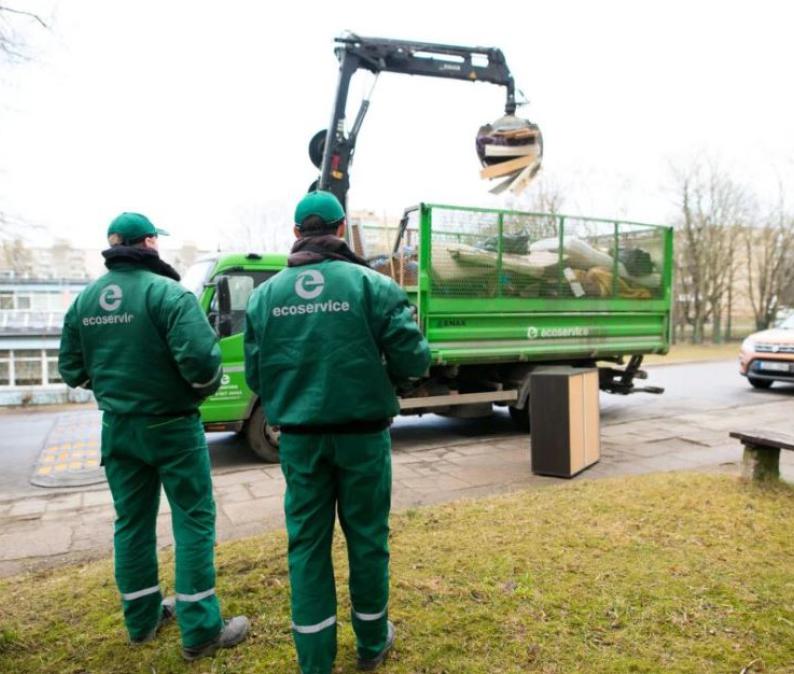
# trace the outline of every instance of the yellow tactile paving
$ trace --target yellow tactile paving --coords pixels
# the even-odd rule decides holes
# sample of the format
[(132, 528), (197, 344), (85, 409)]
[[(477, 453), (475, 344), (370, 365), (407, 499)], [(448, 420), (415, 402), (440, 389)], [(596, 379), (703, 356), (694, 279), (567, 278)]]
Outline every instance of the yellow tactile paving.
[(100, 466), (100, 420), (96, 414), (89, 414), (86, 419), (76, 421), (70, 418), (62, 418), (57, 420), (40, 455), (33, 477), (57, 482), (62, 479), (79, 480), (84, 476), (88, 478), (96, 474)]

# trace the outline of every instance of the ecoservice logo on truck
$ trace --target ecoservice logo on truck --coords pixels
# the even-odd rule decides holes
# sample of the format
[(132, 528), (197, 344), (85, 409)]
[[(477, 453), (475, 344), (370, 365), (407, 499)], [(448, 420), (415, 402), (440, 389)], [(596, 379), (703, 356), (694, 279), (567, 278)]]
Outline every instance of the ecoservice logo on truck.
[(533, 340), (538, 338), (581, 337), (587, 337), (591, 335), (591, 329), (586, 327), (567, 327), (539, 328), (531, 325), (527, 330), (527, 338)]

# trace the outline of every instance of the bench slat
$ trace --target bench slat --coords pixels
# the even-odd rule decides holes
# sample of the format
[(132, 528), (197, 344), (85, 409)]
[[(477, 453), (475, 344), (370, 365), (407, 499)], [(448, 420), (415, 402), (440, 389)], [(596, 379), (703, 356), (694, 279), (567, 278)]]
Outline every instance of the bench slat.
[(760, 447), (777, 448), (788, 450), (794, 450), (794, 436), (782, 432), (762, 431), (757, 431), (756, 430), (743, 432), (733, 431), (729, 433), (730, 437), (736, 438), (745, 444), (749, 444)]

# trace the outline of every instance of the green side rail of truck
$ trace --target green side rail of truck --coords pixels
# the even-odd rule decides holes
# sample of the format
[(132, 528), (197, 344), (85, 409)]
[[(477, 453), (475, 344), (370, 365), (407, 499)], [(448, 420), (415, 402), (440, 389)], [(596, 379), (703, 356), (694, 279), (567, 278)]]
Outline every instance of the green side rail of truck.
[[(529, 376), (537, 366), (555, 364), (598, 368), (601, 390), (624, 394), (640, 391), (660, 393), (661, 389), (635, 386), (634, 379), (646, 377), (640, 367), (643, 355), (667, 353), (670, 335), (673, 232), (670, 227), (584, 217), (428, 204), (407, 209), (389, 251), (368, 258), (372, 266), (401, 283), (416, 308), (418, 321), (432, 348), (432, 364), (425, 377), (399, 392), (402, 415), (431, 413), (464, 417), (491, 415), (494, 405), (507, 407), (518, 428), (529, 430)], [(286, 266), (286, 254), (217, 254), (201, 259), (188, 270), (184, 281), (197, 295), (219, 333), (224, 371), (221, 389), (200, 407), (206, 431), (243, 431), (252, 450), (263, 460), (278, 461), (278, 429), (269, 425), (255, 395), (245, 385), (243, 358), (243, 332), (246, 303), (253, 289)]]

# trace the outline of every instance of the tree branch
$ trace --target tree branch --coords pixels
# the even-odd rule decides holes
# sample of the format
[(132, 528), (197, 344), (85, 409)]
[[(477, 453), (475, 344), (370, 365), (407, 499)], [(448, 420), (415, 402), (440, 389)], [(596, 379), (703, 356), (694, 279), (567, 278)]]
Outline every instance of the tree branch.
[(17, 9), (6, 6), (0, 5), (0, 12), (5, 12), (25, 16), (34, 20), (46, 29), (50, 29), (48, 25), (38, 14), (24, 10)]

